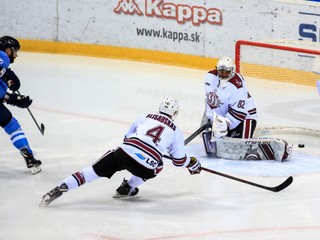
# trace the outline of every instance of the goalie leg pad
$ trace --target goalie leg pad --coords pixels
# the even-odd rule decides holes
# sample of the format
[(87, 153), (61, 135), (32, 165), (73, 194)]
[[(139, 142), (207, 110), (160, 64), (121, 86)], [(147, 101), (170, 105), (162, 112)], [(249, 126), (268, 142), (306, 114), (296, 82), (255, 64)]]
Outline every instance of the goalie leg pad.
[(216, 152), (216, 142), (211, 142), (210, 140), (211, 136), (211, 132), (203, 132), (202, 135), (202, 137), (206, 153), (209, 155), (214, 154), (215, 156)]
[(292, 152), (292, 148), (293, 146), (289, 144), (284, 140), (280, 139), (273, 139), (273, 140), (270, 144), (272, 148), (274, 151), (275, 160), (278, 161), (282, 162), (283, 161), (288, 160), (291, 158)]
[(220, 141), (216, 142), (217, 150), (217, 156), (222, 158), (234, 160), (274, 160), (282, 162), (282, 161), (290, 159), (292, 151), (292, 145), (290, 145), (285, 141), (281, 139), (263, 138), (244, 139), (230, 138), (227, 137)]

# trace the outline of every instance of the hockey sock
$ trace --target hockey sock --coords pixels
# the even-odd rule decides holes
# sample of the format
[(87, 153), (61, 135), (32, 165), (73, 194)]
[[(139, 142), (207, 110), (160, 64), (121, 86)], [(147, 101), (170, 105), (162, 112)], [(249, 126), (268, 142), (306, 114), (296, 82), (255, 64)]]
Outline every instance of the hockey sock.
[(20, 150), (25, 148), (26, 149), (28, 150), (28, 153), (32, 154), (32, 151), (30, 147), (26, 137), (20, 125), (17, 120), (13, 117), (12, 118), (8, 124), (4, 127), (5, 132), (9, 135), (10, 135), (10, 139), (12, 143), (16, 148)]
[(84, 168), (81, 172), (77, 172), (75, 173), (63, 180), (61, 184), (63, 183), (67, 184), (69, 190), (71, 190), (79, 187), (87, 182), (90, 182), (99, 178), (100, 178), (94, 171), (91, 165), (90, 167)]
[(129, 180), (128, 181), (128, 185), (129, 183), (130, 187), (134, 189), (135, 188), (144, 183), (145, 181), (141, 178), (134, 175), (133, 174)]

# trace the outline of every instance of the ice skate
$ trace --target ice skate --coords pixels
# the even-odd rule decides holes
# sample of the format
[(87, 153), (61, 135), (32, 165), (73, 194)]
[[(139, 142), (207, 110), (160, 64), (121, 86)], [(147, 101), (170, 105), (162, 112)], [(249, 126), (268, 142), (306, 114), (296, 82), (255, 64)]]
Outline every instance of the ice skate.
[(138, 188), (131, 188), (127, 181), (127, 180), (124, 179), (120, 186), (117, 188), (116, 193), (113, 197), (114, 198), (125, 198), (132, 197), (138, 194), (139, 190)]
[(27, 168), (29, 168), (30, 169), (32, 174), (36, 174), (40, 172), (43, 169), (41, 168), (42, 162), (39, 160), (35, 159), (32, 153), (28, 153), (28, 150), (26, 149), (22, 149), (20, 152), (21, 154), (24, 158), (26, 162)]
[(46, 194), (42, 197), (42, 200), (39, 205), (40, 207), (44, 207), (48, 205), (53, 201), (58, 198), (62, 196), (63, 192), (67, 192), (68, 190), (68, 188), (66, 184), (64, 183), (60, 185), (62, 186), (58, 186), (53, 189)]

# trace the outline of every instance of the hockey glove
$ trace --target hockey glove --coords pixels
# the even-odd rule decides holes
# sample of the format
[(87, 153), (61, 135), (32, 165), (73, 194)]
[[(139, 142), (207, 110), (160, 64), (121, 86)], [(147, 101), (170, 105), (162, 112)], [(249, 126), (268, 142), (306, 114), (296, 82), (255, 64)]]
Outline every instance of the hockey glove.
[(218, 141), (224, 138), (228, 133), (228, 129), (230, 125), (230, 120), (215, 113), (213, 115), (212, 128), (212, 132), (211, 141)]
[(30, 106), (32, 102), (32, 100), (28, 97), (30, 96), (25, 96), (21, 95), (21, 96), (15, 93), (11, 94), (7, 93), (4, 98), (4, 101), (8, 104), (19, 107), (20, 108), (26, 108)]
[(190, 157), (190, 161), (187, 167), (189, 171), (189, 172), (191, 175), (198, 174), (201, 172), (201, 165), (198, 159), (194, 157)]
[(7, 85), (12, 92), (16, 91), (20, 88), (21, 84), (19, 79), (13, 71), (9, 68), (8, 68), (2, 78), (4, 82), (6, 82)]
[(6, 71), (6, 68), (2, 67), (0, 67), (0, 79), (1, 77), (0, 81), (2, 79)]

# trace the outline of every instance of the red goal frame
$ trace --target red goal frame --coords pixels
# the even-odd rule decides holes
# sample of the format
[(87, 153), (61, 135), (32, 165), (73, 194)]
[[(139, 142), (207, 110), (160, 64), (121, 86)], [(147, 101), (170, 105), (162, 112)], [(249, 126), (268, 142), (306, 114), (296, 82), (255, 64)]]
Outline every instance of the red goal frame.
[(241, 46), (245, 45), (257, 47), (265, 48), (282, 50), (284, 51), (299, 52), (303, 53), (320, 55), (320, 51), (316, 50), (313, 50), (302, 48), (293, 47), (280, 45), (267, 43), (258, 42), (242, 40), (238, 40), (235, 45), (235, 58), (236, 72), (239, 73), (240, 69), (240, 62), (241, 50)]

